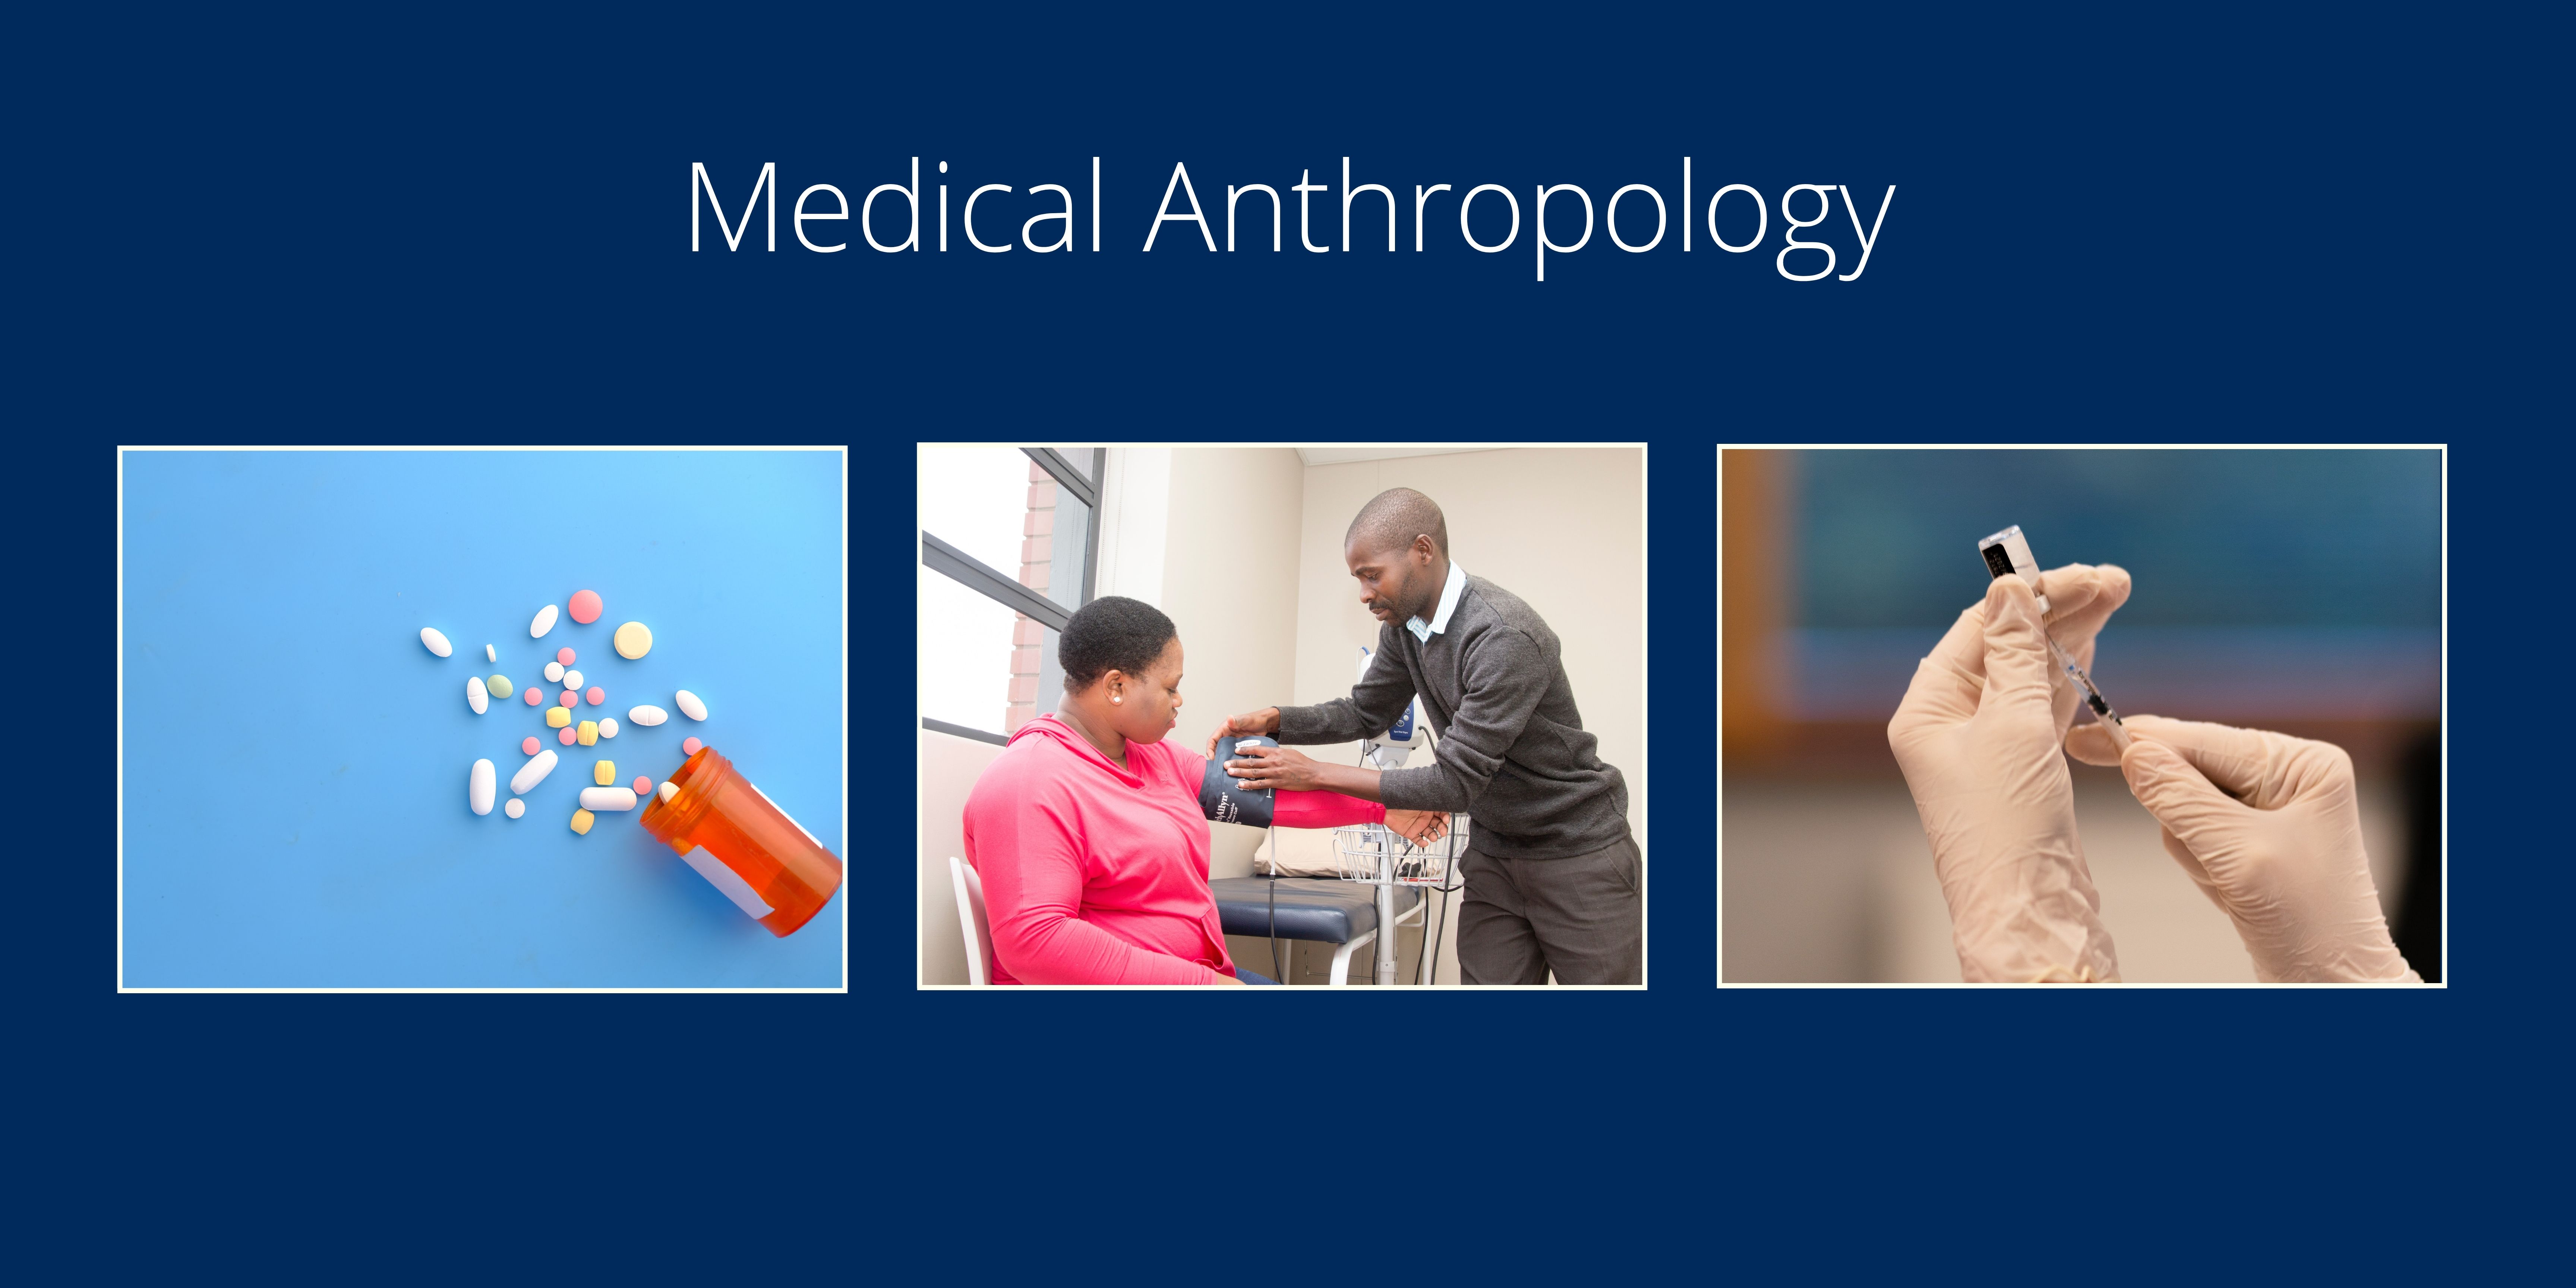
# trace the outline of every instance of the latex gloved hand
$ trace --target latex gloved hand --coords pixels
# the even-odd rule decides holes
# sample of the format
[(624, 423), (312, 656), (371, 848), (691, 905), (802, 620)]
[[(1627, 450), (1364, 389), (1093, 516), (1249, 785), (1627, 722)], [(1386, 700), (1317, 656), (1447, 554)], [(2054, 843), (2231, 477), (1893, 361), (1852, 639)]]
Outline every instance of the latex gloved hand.
[[(1993, 580), (1983, 603), (1964, 611), (1919, 668), (1888, 730), (1890, 744), (1917, 804), (1949, 911), (1963, 976), (1967, 981), (2101, 981), (2117, 979), (2116, 957), (2076, 832), (2071, 779), (2059, 745), (2074, 712), (2058, 689), (2067, 684), (2049, 655), (2033, 591), (2016, 576)], [(2116, 595), (2097, 570), (2078, 567), (2043, 574), (2055, 609), (2089, 615), (2079, 655), (2089, 661), (2093, 634), (2126, 594), (2128, 579), (2116, 570)]]
[(2232, 919), (2264, 982), (2420, 981), (2393, 944), (2370, 872), (2359, 821), (2350, 757), (2338, 746), (2276, 733), (2142, 715), (2123, 720), (2133, 744), (2124, 756), (2096, 725), (2074, 730), (2065, 743), (2069, 753), (2086, 763), (2120, 767), (2136, 797), (2162, 826), (2164, 846), (2208, 896)]

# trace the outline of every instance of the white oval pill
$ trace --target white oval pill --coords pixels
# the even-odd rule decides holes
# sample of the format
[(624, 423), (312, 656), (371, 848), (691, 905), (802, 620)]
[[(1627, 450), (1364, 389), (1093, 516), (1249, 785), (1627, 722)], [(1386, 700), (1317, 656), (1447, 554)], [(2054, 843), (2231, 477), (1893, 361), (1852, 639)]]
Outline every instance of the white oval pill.
[(546, 679), (550, 682), (561, 682), (566, 670), (560, 662), (551, 661), (546, 664), (544, 671)]
[(675, 694), (675, 703), (682, 713), (696, 721), (704, 721), (707, 717), (707, 710), (703, 702), (692, 692), (682, 689)]
[(488, 706), (488, 690), (483, 679), (478, 676), (469, 678), (466, 688), (466, 695), (469, 706), (476, 715), (485, 714)]
[(509, 818), (516, 819), (522, 817), (525, 811), (524, 802), (514, 797), (504, 805), (504, 811)]
[(619, 726), (617, 721), (613, 718), (603, 718), (598, 723), (598, 736), (603, 739), (614, 738), (617, 734)]
[(580, 807), (597, 812), (606, 811), (628, 811), (635, 808), (638, 796), (628, 787), (591, 787), (583, 789), (580, 795)]
[(420, 638), (427, 649), (435, 655), (443, 658), (451, 655), (452, 647), (446, 637), (436, 629), (424, 627), (420, 632)]
[(662, 801), (667, 804), (680, 790), (675, 782), (664, 780), (657, 789), (657, 793)]
[(554, 750), (547, 749), (541, 751), (522, 766), (510, 782), (513, 794), (524, 794), (545, 778), (556, 765), (558, 757)]
[(649, 705), (640, 705), (630, 709), (628, 721), (637, 726), (649, 727), (661, 725), (668, 718), (666, 712), (657, 707)]
[(495, 792), (495, 767), (490, 759), (477, 759), (471, 768), (469, 786), (469, 803), (473, 813), (477, 815), (488, 815), (493, 807)]
[(565, 688), (577, 690), (583, 687), (582, 673), (577, 670), (567, 669), (562, 673), (561, 682)]
[(487, 658), (487, 662), (497, 662), (497, 655), (494, 646), (487, 644), (486, 648)]
[(549, 604), (539, 611), (531, 622), (530, 633), (532, 638), (544, 637), (556, 624), (559, 609), (556, 605)]

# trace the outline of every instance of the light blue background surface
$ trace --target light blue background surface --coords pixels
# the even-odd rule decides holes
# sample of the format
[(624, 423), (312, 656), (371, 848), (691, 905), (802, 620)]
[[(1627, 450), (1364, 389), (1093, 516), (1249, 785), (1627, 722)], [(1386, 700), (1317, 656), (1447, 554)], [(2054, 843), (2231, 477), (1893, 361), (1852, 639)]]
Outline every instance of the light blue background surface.
[[(626, 814), (604, 813), (588, 837), (567, 827), (596, 758), (614, 759), (620, 784), (677, 769), (682, 739), (699, 735), (844, 860), (842, 455), (829, 452), (128, 452), (123, 468), (124, 731), (123, 976), (126, 986), (417, 987), (838, 987), (842, 982), (843, 894), (786, 940), (755, 923)], [(563, 747), (518, 693), (477, 717), (464, 697), (468, 676), (501, 673), (554, 694), (541, 669), (565, 645), (607, 701), (578, 718), (617, 717), (622, 732), (592, 748)], [(561, 759), (515, 821), (502, 811), (531, 733)], [(495, 763), (496, 807), (480, 818), (468, 809), (469, 767), (479, 757)], [(654, 648), (638, 662), (617, 656), (610, 636), (629, 619), (652, 628)], [(569, 597), (583, 587), (603, 595), (604, 615), (587, 627), (570, 621)], [(711, 709), (702, 725), (679, 714), (671, 696), (687, 687)], [(530, 619), (548, 602), (567, 608), (543, 640), (528, 637)], [(645, 702), (672, 712), (664, 726), (632, 727), (625, 712)], [(422, 647), (420, 628), (434, 625), (455, 645), (445, 660)]]

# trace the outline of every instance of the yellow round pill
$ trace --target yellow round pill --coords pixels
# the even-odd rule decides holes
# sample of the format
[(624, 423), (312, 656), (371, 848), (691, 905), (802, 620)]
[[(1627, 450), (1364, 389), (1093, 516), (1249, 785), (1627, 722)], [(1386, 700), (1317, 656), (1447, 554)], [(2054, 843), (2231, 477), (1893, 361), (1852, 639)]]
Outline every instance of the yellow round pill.
[(630, 660), (643, 658), (650, 650), (653, 642), (651, 630), (642, 623), (631, 621), (620, 626), (615, 632), (613, 638), (613, 646), (620, 655)]
[(586, 809), (578, 809), (573, 815), (570, 822), (571, 829), (578, 834), (586, 834), (591, 828), (595, 820), (594, 814)]

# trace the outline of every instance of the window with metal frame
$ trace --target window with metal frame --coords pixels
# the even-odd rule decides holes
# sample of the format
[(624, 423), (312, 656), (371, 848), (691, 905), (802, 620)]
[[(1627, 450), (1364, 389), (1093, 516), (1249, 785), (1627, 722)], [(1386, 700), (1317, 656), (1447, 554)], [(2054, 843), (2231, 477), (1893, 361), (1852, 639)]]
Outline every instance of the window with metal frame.
[(919, 449), (918, 511), (921, 534), (918, 653), (920, 720), (925, 729), (998, 744), (1045, 708), (1062, 682), (1055, 655), (1056, 635), (1094, 594), (1099, 536), (1099, 499), (1106, 449), (1087, 447), (956, 447), (924, 444)]

